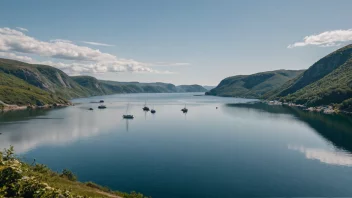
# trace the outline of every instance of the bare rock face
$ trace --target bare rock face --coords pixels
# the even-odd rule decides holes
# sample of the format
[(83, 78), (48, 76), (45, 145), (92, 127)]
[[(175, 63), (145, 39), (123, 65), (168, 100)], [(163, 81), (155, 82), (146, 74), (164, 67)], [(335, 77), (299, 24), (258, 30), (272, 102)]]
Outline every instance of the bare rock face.
[(68, 87), (64, 81), (61, 76), (58, 72), (56, 72), (56, 76), (59, 81), (63, 87), (66, 87), (64, 88)]

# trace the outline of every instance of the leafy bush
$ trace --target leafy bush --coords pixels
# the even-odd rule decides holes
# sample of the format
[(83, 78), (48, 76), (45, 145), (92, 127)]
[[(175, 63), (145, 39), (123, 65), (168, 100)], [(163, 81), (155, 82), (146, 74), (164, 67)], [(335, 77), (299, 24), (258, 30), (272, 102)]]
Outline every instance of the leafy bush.
[(46, 165), (40, 164), (35, 164), (32, 169), (34, 169), (32, 170), (40, 173), (46, 173), (50, 172), (50, 170)]
[(13, 160), (14, 158), (14, 147), (12, 146), (11, 145), (9, 149), (5, 149), (4, 152), (3, 160), (7, 161), (9, 160)]
[(77, 181), (77, 179), (76, 175), (73, 174), (70, 170), (64, 169), (62, 173), (61, 172), (60, 176), (66, 178), (71, 181)]

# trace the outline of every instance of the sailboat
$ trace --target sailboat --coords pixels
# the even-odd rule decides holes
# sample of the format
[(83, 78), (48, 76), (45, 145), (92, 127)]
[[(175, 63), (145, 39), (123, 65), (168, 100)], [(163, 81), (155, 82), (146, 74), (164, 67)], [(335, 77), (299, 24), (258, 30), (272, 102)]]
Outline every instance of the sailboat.
[(128, 103), (126, 110), (126, 114), (123, 115), (123, 118), (126, 119), (132, 119), (135, 117), (133, 115), (129, 114), (128, 113), (129, 109), (129, 105)]
[(146, 106), (146, 100), (143, 108), (143, 111), (149, 111), (150, 110), (149, 107)]
[(187, 107), (186, 109), (186, 104), (185, 107), (182, 109), (180, 110), (184, 113), (187, 113), (188, 111)]

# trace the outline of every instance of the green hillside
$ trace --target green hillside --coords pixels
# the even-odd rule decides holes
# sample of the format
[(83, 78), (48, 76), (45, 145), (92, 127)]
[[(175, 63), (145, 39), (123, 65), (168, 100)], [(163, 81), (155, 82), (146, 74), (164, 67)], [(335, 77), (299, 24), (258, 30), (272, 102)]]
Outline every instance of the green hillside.
[(86, 89), (90, 96), (101, 95), (110, 94), (110, 92), (107, 93), (103, 88), (99, 80), (93, 77), (89, 76), (71, 76), (71, 79), (75, 81), (77, 83), (84, 88), (86, 88)]
[[(296, 78), (289, 81), (279, 88), (267, 94), (265, 97), (269, 99), (278, 99), (310, 106), (325, 105), (335, 103), (341, 103), (346, 100), (352, 98), (352, 45), (348, 45), (332, 53), (321, 59), (310, 67), (310, 68)], [(344, 104), (348, 106), (348, 100)]]
[[(150, 83), (128, 82), (105, 81), (89, 76), (77, 76), (71, 77), (59, 69), (49, 66), (43, 65), (29, 64), (18, 61), (0, 58), (0, 101), (9, 104), (25, 105), (30, 104), (35, 105), (39, 105), (59, 103), (64, 104), (68, 103), (67, 99), (121, 93), (164, 93), (187, 92), (204, 92), (205, 90), (202, 86), (196, 85), (184, 85), (178, 86), (168, 83)], [(1, 108), (5, 105), (0, 102)]]
[(352, 98), (352, 58), (337, 68), (330, 73), (319, 80), (314, 82), (295, 92), (286, 96), (280, 99), (290, 101), (300, 104), (305, 104), (309, 106), (314, 106), (335, 103), (340, 103), (348, 99)]
[(99, 80), (93, 77), (87, 76), (76, 76), (71, 78), (80, 85), (88, 90), (94, 95), (100, 95), (120, 93), (165, 93), (188, 92), (205, 92), (206, 90), (205, 88), (199, 85), (184, 85), (176, 86), (172, 84), (168, 83), (163, 83), (159, 82), (153, 83), (128, 82), (109, 81)]
[(207, 89), (202, 86), (198, 85), (194, 84), (196, 85), (180, 85), (176, 87), (178, 92), (204, 92), (208, 91)]
[(0, 101), (1, 101), (7, 104), (27, 105), (29, 104), (36, 105), (40, 106), (46, 104), (53, 104), (57, 103), (61, 104), (65, 104), (70, 103), (65, 99), (55, 95), (29, 84), (21, 79), (18, 78), (12, 75), (6, 74), (0, 72)]
[(42, 65), (29, 64), (17, 61), (6, 59), (0, 59), (0, 72), (10, 74), (25, 81), (30, 84), (41, 89), (62, 97), (70, 99), (80, 97), (90, 96), (89, 92), (74, 81), (66, 74), (62, 71), (53, 67)]
[(319, 80), (323, 78), (339, 67), (343, 65), (351, 59), (352, 55), (352, 44), (341, 48), (335, 51), (324, 57), (318, 61), (301, 74), (294, 79), (288, 82), (278, 89), (265, 96), (268, 98), (281, 97), (286, 96), (295, 92), (302, 88)]
[(172, 84), (166, 83), (148, 83), (130, 82), (126, 82), (106, 81), (99, 81), (103, 84), (102, 85), (106, 91), (110, 91), (116, 93), (170, 93), (177, 92), (176, 86)]
[(253, 74), (251, 75), (241, 75), (229, 77), (221, 81), (219, 85), (205, 94), (210, 95), (232, 97), (260, 98), (265, 94), (273, 90), (278, 88), (291, 79), (295, 78), (295, 77), (303, 72), (302, 70), (278, 70), (274, 71), (271, 71)]

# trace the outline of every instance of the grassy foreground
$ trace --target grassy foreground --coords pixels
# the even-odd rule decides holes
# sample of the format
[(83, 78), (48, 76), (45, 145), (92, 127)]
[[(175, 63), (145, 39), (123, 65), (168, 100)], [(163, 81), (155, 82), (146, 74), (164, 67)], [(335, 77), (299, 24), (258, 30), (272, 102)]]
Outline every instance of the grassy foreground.
[(65, 170), (61, 173), (57, 173), (51, 170), (47, 166), (40, 164), (30, 165), (21, 161), (15, 157), (13, 147), (9, 149), (5, 149), (4, 152), (0, 152), (0, 197), (5, 197), (48, 198), (58, 198), (89, 197), (103, 197), (118, 198), (122, 197), (127, 198), (147, 198), (140, 193), (133, 192), (129, 193), (125, 193), (111, 190), (105, 187), (100, 186), (92, 182), (88, 182), (84, 183), (78, 182), (76, 176), (68, 170)]

